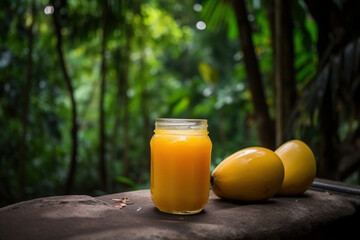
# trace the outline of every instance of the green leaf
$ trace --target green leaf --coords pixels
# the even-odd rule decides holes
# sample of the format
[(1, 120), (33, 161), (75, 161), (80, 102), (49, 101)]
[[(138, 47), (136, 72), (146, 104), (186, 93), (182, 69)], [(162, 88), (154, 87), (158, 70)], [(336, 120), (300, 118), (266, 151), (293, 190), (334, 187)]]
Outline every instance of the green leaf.
[(178, 103), (177, 103), (173, 109), (172, 113), (175, 115), (178, 115), (182, 113), (188, 108), (190, 101), (191, 100), (187, 97), (182, 98)]
[(212, 67), (208, 64), (204, 62), (200, 62), (198, 66), (199, 70), (200, 73), (203, 79), (208, 83), (217, 83), (219, 79), (219, 75), (218, 71), (214, 68)]
[(230, 11), (228, 22), (228, 25), (227, 34), (230, 39), (237, 39), (238, 37), (239, 36), (237, 23), (235, 15), (233, 11)]

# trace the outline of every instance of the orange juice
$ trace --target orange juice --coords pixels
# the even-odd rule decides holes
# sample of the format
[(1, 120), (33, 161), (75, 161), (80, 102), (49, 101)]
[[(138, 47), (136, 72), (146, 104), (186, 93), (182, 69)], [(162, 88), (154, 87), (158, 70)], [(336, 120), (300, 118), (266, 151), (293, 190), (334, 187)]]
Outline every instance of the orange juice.
[(203, 209), (207, 202), (209, 197), (210, 177), (210, 168), (212, 144), (207, 131), (207, 120), (195, 119), (157, 119), (155, 125), (155, 133), (152, 138), (150, 143), (151, 149), (151, 193), (152, 199), (158, 209), (163, 212), (177, 214), (194, 214), (199, 212)]

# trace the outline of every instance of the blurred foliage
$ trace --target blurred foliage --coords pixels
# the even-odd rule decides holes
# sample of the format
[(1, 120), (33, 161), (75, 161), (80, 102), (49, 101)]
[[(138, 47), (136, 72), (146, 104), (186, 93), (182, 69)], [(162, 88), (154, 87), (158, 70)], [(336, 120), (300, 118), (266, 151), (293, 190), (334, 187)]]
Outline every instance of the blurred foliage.
[[(129, 0), (109, 1), (110, 6), (105, 57), (107, 61), (105, 100), (106, 161), (108, 174), (108, 193), (149, 187), (149, 163), (148, 144), (156, 117), (195, 118), (208, 118), (210, 136), (213, 143), (212, 168), (228, 155), (242, 148), (259, 144), (256, 134), (250, 93), (246, 85), (242, 51), (240, 50), (234, 13), (226, 1), (162, 0), (133, 1)], [(0, 206), (21, 200), (64, 193), (64, 185), (70, 162), (71, 137), (69, 130), (71, 126), (71, 103), (62, 75), (56, 50), (56, 39), (52, 17), (45, 10), (51, 11), (51, 5), (47, 0), (19, 1), (2, 0), (0, 4), (0, 101), (0, 127), (2, 131), (0, 138)], [(98, 133), (102, 19), (102, 5), (100, 0), (63, 1), (62, 23), (63, 49), (70, 76), (73, 82), (78, 115), (79, 137), (78, 165), (72, 193), (96, 195), (105, 193), (98, 189), (98, 154), (99, 138)], [(301, 0), (295, 2), (294, 31), (296, 82), (300, 94), (315, 76), (318, 62), (315, 46), (317, 39), (317, 27)], [(272, 35), (268, 18), (266, 1), (248, 0), (249, 20), (254, 31), (253, 38), (266, 92), (266, 98), (271, 114), (275, 117), (273, 81), (273, 58)], [(23, 129), (23, 116), (26, 103), (29, 107), (27, 118), (28, 126), (25, 138), (26, 151), (24, 176), (25, 186), (23, 197), (18, 183)], [(33, 45), (30, 58), (32, 62), (29, 104), (25, 102), (29, 45), (29, 27), (32, 22)], [(124, 151), (130, 160), (130, 172), (124, 172)], [(127, 85), (119, 85), (121, 68), (127, 76)], [(294, 130), (296, 137), (308, 137), (300, 127)], [(202, 20), (208, 25), (203, 31), (195, 25)], [(117, 101), (118, 95), (122, 90), (127, 95)], [(128, 129), (121, 128), (126, 118), (128, 122)], [(310, 142), (316, 144), (316, 135)], [(30, 11), (33, 2), (35, 11)], [(302, 116), (301, 121), (306, 121), (306, 116)]]

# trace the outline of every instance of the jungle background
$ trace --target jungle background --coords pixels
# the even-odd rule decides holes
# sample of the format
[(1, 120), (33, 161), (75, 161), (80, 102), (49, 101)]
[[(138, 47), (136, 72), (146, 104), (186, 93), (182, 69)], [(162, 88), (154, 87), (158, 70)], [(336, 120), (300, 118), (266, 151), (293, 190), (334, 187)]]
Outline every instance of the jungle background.
[(301, 139), (311, 147), (317, 159), (317, 176), (359, 184), (360, 154), (360, 39), (359, 16), (360, 0), (293, 0), (109, 0), (1, 0), (0, 7), (0, 206), (36, 197), (67, 194), (88, 194), (93, 196), (149, 187), (149, 142), (153, 133), (155, 118), (162, 117), (208, 119), (210, 136), (213, 142), (212, 169), (225, 157), (242, 148), (256, 145), (274, 149), (289, 139)]

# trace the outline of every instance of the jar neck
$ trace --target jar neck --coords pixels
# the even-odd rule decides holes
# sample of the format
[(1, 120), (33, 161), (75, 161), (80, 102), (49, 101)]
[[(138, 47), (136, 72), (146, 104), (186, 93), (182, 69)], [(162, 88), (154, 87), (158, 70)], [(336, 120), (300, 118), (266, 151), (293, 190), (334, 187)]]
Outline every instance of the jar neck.
[(155, 124), (155, 133), (162, 133), (185, 134), (208, 134), (207, 127), (208, 127), (207, 120), (205, 119), (186, 119), (164, 118), (157, 118)]

